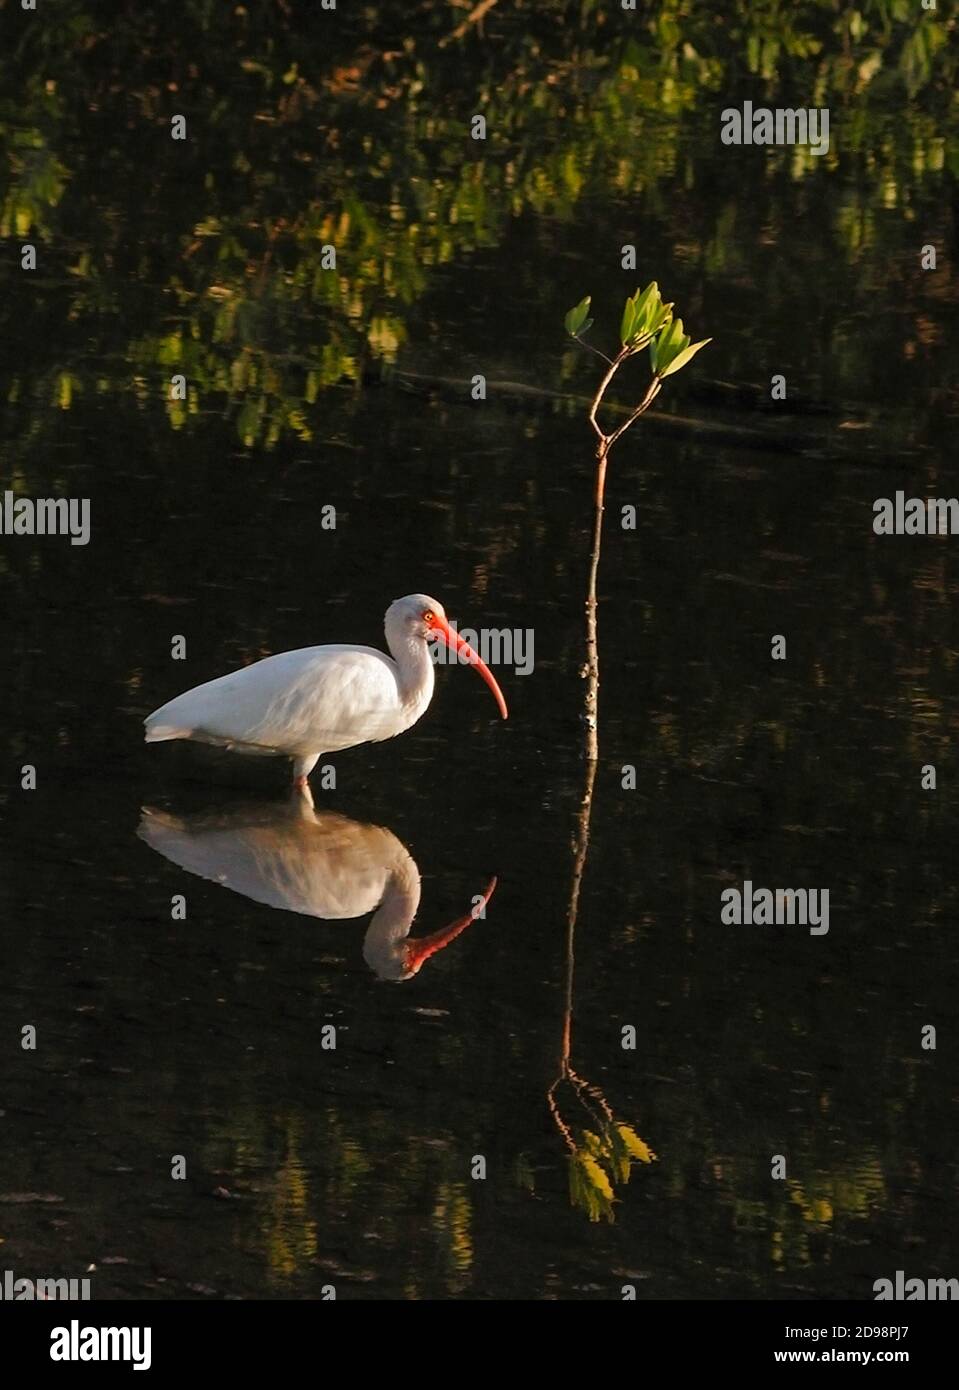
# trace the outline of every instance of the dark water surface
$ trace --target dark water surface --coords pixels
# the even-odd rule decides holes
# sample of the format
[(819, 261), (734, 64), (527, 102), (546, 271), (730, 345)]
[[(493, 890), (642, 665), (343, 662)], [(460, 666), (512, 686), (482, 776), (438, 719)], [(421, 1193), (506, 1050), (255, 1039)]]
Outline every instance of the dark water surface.
[[(311, 8), (184, 5), (176, 27), (133, 6), (76, 3), (55, 27), (0, 4), (10, 57), (2, 117), (2, 487), (20, 495), (90, 497), (92, 541), (0, 536), (0, 1242), (0, 1264), (26, 1274), (92, 1274), (94, 1297), (254, 1297), (499, 1298), (645, 1297), (868, 1297), (880, 1276), (957, 1276), (955, 999), (959, 973), (954, 744), (959, 725), (956, 538), (874, 536), (876, 497), (955, 494), (954, 47), (896, 10), (801, 3), (775, 43), (745, 3), (691, 17), (683, 6), (649, 6), (630, 32), (592, 3), (509, 7), (460, 43), (438, 47), (464, 10), (373, 4), (319, 34)], [(304, 829), (285, 805), (285, 767), (141, 741), (143, 716), (181, 690), (269, 653), (331, 640), (382, 645), (382, 613), (395, 596), (432, 592), (463, 627), (532, 628), (535, 671), (498, 671), (511, 711), (506, 725), (473, 672), (444, 669), (428, 716), (399, 740), (337, 755), (337, 790), (315, 790), (321, 821)], [(434, 379), (473, 376), (588, 396), (597, 371), (561, 334), (564, 310), (592, 292), (598, 343), (613, 344), (624, 295), (654, 275), (706, 348), (653, 408), (702, 425), (639, 423), (612, 456), (601, 585), (601, 755), (572, 976), (571, 1082), (555, 1094), (577, 1144), (609, 1113), (656, 1153), (617, 1185), (612, 1223), (569, 1198), (567, 1143), (548, 1105), (566, 1019), (571, 843), (581, 791), (582, 610), (591, 517), (592, 441), (579, 406), (492, 390), (484, 403)], [(375, 885), (379, 854), (408, 851), (423, 880), (413, 937), (453, 923), (496, 875), (489, 909), (404, 984), (382, 982), (363, 956), (374, 893), (359, 920), (321, 920), (303, 910), (334, 830)], [(719, 110), (751, 94), (773, 105), (831, 105), (831, 153), (726, 148), (718, 142)], [(830, 931), (720, 924), (720, 892), (741, 882), (830, 889)], [(227, 854), (232, 873), (271, 881), (259, 900), (214, 882)], [(179, 859), (138, 833), (144, 808), (178, 840)], [(271, 905), (278, 875), (300, 886), (299, 912)], [(188, 403), (166, 400), (174, 372), (188, 376)], [(485, 148), (467, 135), (474, 111), (490, 121)], [(789, 383), (782, 409), (768, 401), (774, 372)], [(187, 113), (189, 140), (169, 140), (173, 113)], [(619, 268), (625, 242), (638, 245), (638, 273)], [(37, 271), (19, 270), (23, 243), (38, 246)], [(941, 267), (923, 273), (919, 249), (932, 243)], [(770, 660), (772, 634), (786, 635), (788, 660)], [(332, 241), (339, 267), (322, 270), (319, 247)], [(170, 661), (173, 635), (186, 636), (188, 660)]]

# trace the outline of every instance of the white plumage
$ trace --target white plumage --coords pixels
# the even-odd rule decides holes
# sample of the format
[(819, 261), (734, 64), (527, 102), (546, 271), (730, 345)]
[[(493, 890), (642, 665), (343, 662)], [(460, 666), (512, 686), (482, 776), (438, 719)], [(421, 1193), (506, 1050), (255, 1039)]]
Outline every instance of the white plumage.
[(283, 754), (294, 758), (294, 780), (301, 786), (320, 757), (365, 742), (386, 740), (406, 730), (423, 715), (433, 694), (434, 670), (427, 644), (430, 639), (440, 640), (474, 664), (495, 695), (504, 719), (507, 713), (504, 698), (490, 670), (449, 625), (442, 606), (427, 595), (417, 594), (395, 601), (386, 613), (385, 630), (391, 657), (373, 648), (350, 645), (327, 645), (281, 653), (194, 688), (170, 700), (146, 718), (146, 742), (186, 739), (216, 744), (252, 754)]

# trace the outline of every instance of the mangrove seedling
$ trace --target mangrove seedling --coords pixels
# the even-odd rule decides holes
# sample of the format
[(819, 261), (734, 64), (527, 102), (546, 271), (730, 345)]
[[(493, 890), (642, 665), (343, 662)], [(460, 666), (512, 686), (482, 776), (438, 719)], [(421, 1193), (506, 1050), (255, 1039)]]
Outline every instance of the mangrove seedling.
[[(584, 336), (594, 321), (589, 317), (591, 296), (587, 296), (566, 314), (565, 329), (574, 340), (601, 358), (607, 367), (590, 405), (588, 419), (596, 437), (597, 464), (594, 494), (594, 523), (586, 606), (587, 626), (587, 659), (583, 674), (587, 681), (585, 712), (587, 761), (594, 763), (598, 757), (598, 696), (599, 680), (596, 585), (600, 558), (607, 462), (612, 447), (654, 401), (665, 378), (681, 370), (711, 338), (694, 343), (684, 331), (683, 320), (673, 317), (673, 303), (664, 303), (655, 280), (626, 300), (620, 326), (620, 348), (612, 358), (586, 342)], [(625, 420), (608, 434), (599, 423), (598, 414), (613, 378), (628, 359), (648, 349), (651, 372), (649, 383), (639, 402)]]

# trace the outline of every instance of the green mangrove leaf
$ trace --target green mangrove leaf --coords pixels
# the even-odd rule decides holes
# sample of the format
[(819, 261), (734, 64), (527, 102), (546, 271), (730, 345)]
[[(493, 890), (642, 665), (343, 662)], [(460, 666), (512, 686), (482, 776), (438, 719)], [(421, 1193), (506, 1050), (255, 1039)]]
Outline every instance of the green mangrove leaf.
[(621, 321), (620, 334), (622, 346), (628, 345), (633, 335), (636, 318), (636, 305), (634, 299), (627, 297)]
[(673, 374), (687, 364), (698, 351), (709, 343), (712, 339), (703, 340), (695, 344), (690, 344), (687, 338), (686, 343), (669, 364), (660, 374), (663, 377)]
[(575, 337), (581, 332), (586, 321), (591, 301), (591, 296), (586, 296), (572, 309), (568, 312), (565, 318), (565, 326), (568, 333)]

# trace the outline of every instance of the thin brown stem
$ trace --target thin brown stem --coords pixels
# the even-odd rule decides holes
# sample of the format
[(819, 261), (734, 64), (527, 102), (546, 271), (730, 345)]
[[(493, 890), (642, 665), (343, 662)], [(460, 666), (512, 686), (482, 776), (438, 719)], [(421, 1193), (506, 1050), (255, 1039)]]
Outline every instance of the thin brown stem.
[(597, 448), (597, 467), (594, 492), (594, 519), (586, 602), (586, 686), (584, 716), (586, 728), (586, 759), (594, 765), (598, 758), (598, 708), (599, 670), (597, 616), (597, 580), (601, 552), (606, 474), (610, 440), (602, 435)]
[(611, 367), (614, 362), (601, 351), (581, 337), (574, 335), (577, 343), (599, 357)]
[(613, 360), (609, 362), (609, 369), (603, 378), (592, 401), (589, 413), (589, 420), (600, 441), (604, 440), (606, 436), (597, 422), (596, 415), (610, 382), (621, 364), (628, 354), (627, 349), (622, 348)]
[(597, 435), (596, 459), (597, 465), (594, 494), (594, 518), (586, 601), (586, 691), (585, 695), (586, 755), (588, 763), (598, 760), (598, 713), (599, 667), (597, 617), (597, 582), (601, 551), (606, 477), (609, 452), (627, 429), (649, 408), (661, 388), (660, 378), (654, 376), (639, 404), (628, 418), (611, 434), (607, 435), (598, 424), (597, 413), (606, 391), (620, 365), (633, 352), (623, 347), (610, 366), (599, 386), (591, 405), (589, 419)]
[(633, 412), (609, 437), (609, 447), (610, 449), (621, 436), (649, 407), (661, 389), (661, 379), (654, 376), (643, 399)]

